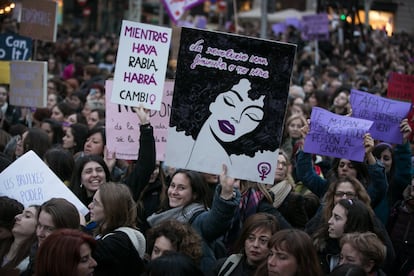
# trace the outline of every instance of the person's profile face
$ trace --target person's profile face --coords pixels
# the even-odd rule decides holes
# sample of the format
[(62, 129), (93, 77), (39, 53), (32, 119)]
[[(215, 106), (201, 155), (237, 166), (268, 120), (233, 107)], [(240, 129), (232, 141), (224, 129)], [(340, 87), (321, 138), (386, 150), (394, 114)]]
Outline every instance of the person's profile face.
[(345, 208), (341, 205), (340, 204), (336, 204), (332, 211), (332, 215), (328, 222), (329, 227), (328, 230), (328, 234), (330, 238), (337, 239), (341, 238), (343, 236), (346, 223), (347, 219), (347, 212)]
[(4, 105), (2, 104), (5, 104), (7, 100), (7, 92), (6, 88), (2, 87), (0, 87), (0, 107)]
[(47, 97), (47, 107), (49, 110), (53, 110), (52, 109), (57, 103), (57, 95), (55, 94), (49, 94)]
[(63, 122), (65, 119), (65, 117), (61, 110), (55, 105), (52, 109), (52, 113), (51, 118), (59, 122)]
[(279, 154), (278, 157), (277, 166), (276, 168), (274, 182), (277, 183), (278, 183), (286, 179), (288, 170), (287, 163), (287, 161), (284, 155), (283, 154)]
[(94, 270), (97, 265), (97, 263), (95, 260), (92, 256), (92, 252), (91, 248), (88, 243), (83, 243), (80, 247), (80, 259), (76, 269), (77, 273), (76, 275), (81, 276), (86, 276), (93, 275)]
[(250, 81), (246, 79), (241, 79), (238, 84), (234, 85), (230, 90), (220, 94), (216, 97), (215, 101), (211, 103), (209, 108), (211, 113), (212, 113), (208, 120), (211, 130), (217, 138), (224, 142), (231, 142), (252, 131), (257, 127), (262, 120), (264, 115), (264, 95), (256, 100), (249, 99), (248, 92), (251, 88)]

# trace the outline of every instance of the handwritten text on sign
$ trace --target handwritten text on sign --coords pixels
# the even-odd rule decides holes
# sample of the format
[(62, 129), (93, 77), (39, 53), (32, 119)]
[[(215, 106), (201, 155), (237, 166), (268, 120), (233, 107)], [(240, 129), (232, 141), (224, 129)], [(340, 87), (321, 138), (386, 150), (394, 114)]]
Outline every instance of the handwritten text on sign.
[(67, 199), (70, 202), (75, 205), (81, 214), (86, 215), (89, 211), (87, 207), (83, 205), (80, 201), (39, 157), (33, 151), (29, 151), (15, 161), (0, 174), (0, 196), (7, 196), (15, 199), (22, 203), (26, 207), (33, 204), (40, 205), (49, 199), (58, 197)]
[(58, 5), (57, 1), (50, 1), (40, 0), (36, 1), (26, 0), (22, 0), (22, 6), (21, 19), (19, 31), (21, 35), (30, 37), (36, 39), (52, 42), (56, 42), (57, 28), (57, 13)]
[(310, 131), (306, 137), (304, 148), (305, 152), (318, 154), (357, 161), (363, 161), (365, 152), (363, 144), (363, 138), (373, 124), (373, 122), (367, 120), (338, 115), (321, 108), (314, 107), (312, 110), (310, 127)]
[[(204, 48), (203, 44), (205, 40), (201, 39), (190, 45), (189, 50), (195, 52), (200, 53), (196, 55), (190, 67), (191, 69), (195, 69), (199, 66), (221, 70), (226, 70), (230, 72), (235, 72), (239, 75), (244, 75), (255, 76), (267, 79), (269, 78), (269, 72), (259, 67), (255, 67), (251, 68), (240, 65), (233, 64), (231, 61), (238, 61), (247, 62), (254, 65), (268, 66), (269, 64), (267, 58), (254, 55), (250, 55), (246, 53), (241, 52), (237, 52), (232, 49), (222, 49), (211, 47), (206, 47), (205, 52), (206, 57), (202, 55)], [(211, 57), (207, 57), (208, 54)]]
[(115, 69), (113, 91), (111, 99), (112, 102), (129, 106), (137, 106), (142, 103), (147, 109), (159, 110), (161, 103), (168, 58), (171, 35), (171, 29), (123, 20), (122, 25)]
[[(113, 103), (109, 101), (112, 93), (112, 81), (106, 81), (106, 95), (107, 99), (106, 104), (106, 110), (107, 114), (106, 118), (107, 140), (107, 147), (110, 152), (115, 152), (116, 159), (133, 160), (137, 160), (138, 156), (140, 131), (138, 117), (133, 108), (123, 105)], [(163, 97), (160, 110), (150, 110), (150, 121), (154, 131), (154, 136), (156, 147), (156, 159), (162, 161), (165, 159), (165, 146), (167, 142), (168, 125), (171, 111), (171, 104), (174, 84), (173, 81), (166, 81), (164, 88), (165, 91)]]
[(370, 120), (374, 121), (373, 127), (370, 130), (371, 136), (375, 139), (391, 143), (401, 144), (403, 138), (399, 126), (401, 122), (407, 115), (411, 107), (411, 104), (407, 102), (403, 102), (389, 99), (353, 89), (351, 92), (350, 100), (352, 108), (352, 117)]

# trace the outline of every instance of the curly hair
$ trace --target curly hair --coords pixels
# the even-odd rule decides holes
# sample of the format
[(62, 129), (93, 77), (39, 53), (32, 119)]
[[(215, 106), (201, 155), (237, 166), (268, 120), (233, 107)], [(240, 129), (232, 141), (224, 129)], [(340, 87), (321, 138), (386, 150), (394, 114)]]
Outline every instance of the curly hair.
[(197, 232), (189, 225), (175, 220), (168, 220), (163, 222), (148, 230), (146, 234), (147, 240), (147, 252), (150, 256), (152, 253), (156, 239), (162, 236), (168, 239), (171, 243), (175, 251), (182, 253), (188, 256), (197, 264), (198, 264), (202, 256), (201, 238)]
[[(262, 120), (255, 130), (242, 136), (235, 141), (221, 144), (228, 154), (245, 155), (252, 157), (259, 151), (269, 150), (274, 151), (278, 148), (281, 140), (281, 132), (287, 104), (287, 100), (295, 48), (287, 44), (280, 44), (279, 48), (275, 51), (274, 43), (256, 40), (252, 40), (242, 36), (228, 37), (219, 37), (214, 33), (209, 34), (188, 30), (194, 34), (181, 37), (180, 52), (187, 52), (186, 47), (198, 39), (208, 41), (209, 46), (215, 48), (223, 48), (223, 44), (228, 49), (261, 57), (265, 52), (270, 63), (266, 68), (270, 74), (267, 79), (248, 75), (242, 75), (226, 70), (221, 70), (203, 67), (193, 71), (190, 66), (193, 62), (197, 52), (191, 52), (179, 57), (180, 62), (178, 64), (176, 78), (170, 123), (170, 127), (176, 127), (176, 131), (184, 131), (186, 135), (196, 139), (204, 123), (210, 115), (209, 107), (219, 94), (229, 90), (243, 78), (249, 79), (251, 83), (251, 90), (247, 93), (253, 101), (264, 95), (264, 115)], [(245, 62), (232, 60), (233, 65), (246, 66)]]

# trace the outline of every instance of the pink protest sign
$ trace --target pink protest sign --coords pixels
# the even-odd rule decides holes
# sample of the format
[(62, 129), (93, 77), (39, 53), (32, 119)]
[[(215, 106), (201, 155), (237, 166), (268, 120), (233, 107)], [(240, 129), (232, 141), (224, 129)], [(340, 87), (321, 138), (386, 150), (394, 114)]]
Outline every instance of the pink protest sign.
[(350, 100), (352, 108), (352, 117), (375, 121), (370, 131), (372, 137), (379, 140), (391, 143), (401, 144), (403, 140), (403, 136), (400, 130), (400, 123), (407, 115), (411, 108), (411, 103), (388, 99), (365, 92), (352, 89), (351, 92)]
[(373, 124), (372, 121), (334, 114), (322, 108), (314, 107), (312, 110), (310, 126), (310, 131), (306, 137), (304, 148), (305, 152), (318, 154), (340, 158), (345, 158), (351, 160), (362, 162), (364, 158), (365, 152), (363, 144), (363, 137), (369, 130)]
[[(138, 157), (140, 130), (139, 129), (139, 119), (131, 107), (117, 104), (110, 102), (109, 98), (111, 98), (113, 82), (111, 81), (106, 81), (106, 131), (107, 147), (110, 152), (115, 152), (117, 159), (132, 160), (136, 160)], [(165, 159), (165, 147), (167, 140), (168, 121), (169, 122), (173, 88), (174, 84), (172, 81), (166, 81), (164, 87), (165, 91), (161, 105), (161, 109), (158, 111), (150, 110), (150, 120), (154, 130), (154, 137), (156, 144), (156, 159), (161, 161)]]
[(156, 145), (156, 158), (161, 161), (165, 160), (165, 155), (167, 140), (169, 123), (171, 111), (171, 106), (173, 95), (174, 85), (174, 81), (170, 80), (167, 80), (164, 85), (164, 93), (162, 102), (160, 110), (158, 111), (151, 110), (150, 115), (150, 120), (152, 125), (154, 129), (154, 137)]
[(170, 0), (164, 0), (162, 1), (164, 5), (164, 6), (168, 13), (171, 20), (176, 24), (183, 15), (184, 14), (186, 10), (190, 9), (194, 6), (204, 2), (204, 0), (182, 0), (178, 1)]

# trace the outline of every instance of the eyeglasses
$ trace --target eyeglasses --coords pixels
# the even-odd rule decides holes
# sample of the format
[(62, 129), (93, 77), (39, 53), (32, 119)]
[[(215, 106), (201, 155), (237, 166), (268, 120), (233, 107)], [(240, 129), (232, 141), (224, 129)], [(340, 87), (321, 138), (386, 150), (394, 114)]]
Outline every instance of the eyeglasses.
[(355, 197), (355, 193), (353, 192), (347, 192), (337, 191), (336, 193), (335, 191), (335, 196), (338, 197), (343, 198), (345, 195), (347, 198), (351, 198)]

